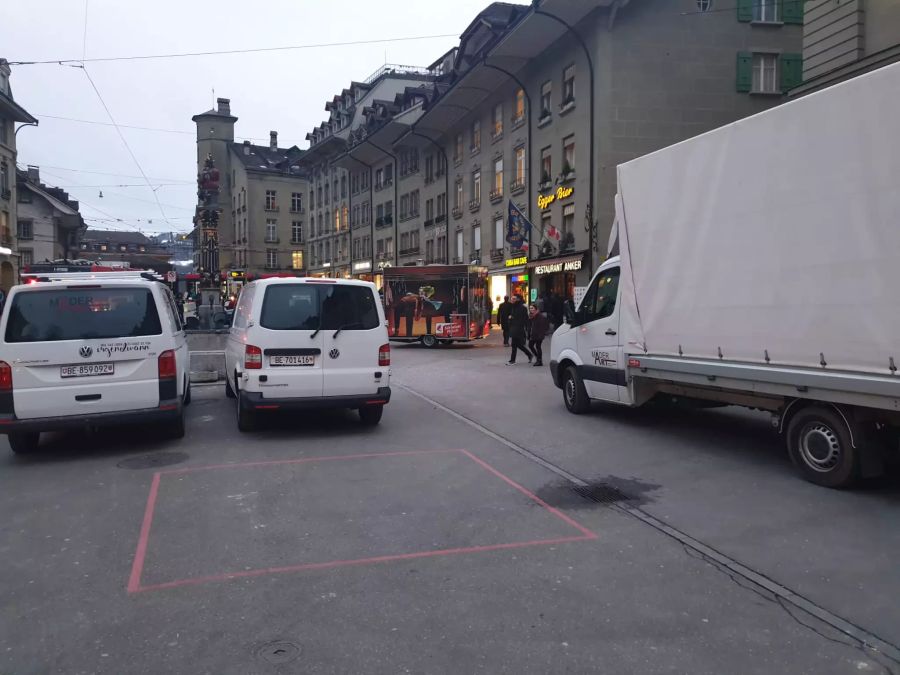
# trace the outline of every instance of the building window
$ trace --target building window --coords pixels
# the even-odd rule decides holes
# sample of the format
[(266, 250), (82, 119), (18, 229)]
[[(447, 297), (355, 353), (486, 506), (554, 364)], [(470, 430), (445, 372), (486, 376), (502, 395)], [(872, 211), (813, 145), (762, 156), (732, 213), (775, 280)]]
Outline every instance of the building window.
[(393, 164), (389, 164), (384, 167), (384, 176), (385, 184), (388, 185), (392, 184), (393, 174)]
[(266, 231), (265, 238), (266, 242), (273, 243), (277, 242), (277, 220), (271, 219), (266, 219)]
[(454, 151), (454, 162), (457, 163), (461, 161), (463, 153), (463, 139), (462, 134), (457, 134), (455, 142)]
[(21, 240), (33, 240), (33, 221), (29, 220), (18, 220), (17, 225), (17, 237)]
[(574, 135), (570, 135), (563, 140), (563, 163), (561, 171), (563, 179), (565, 179), (574, 174), (575, 168), (575, 146)]
[(420, 212), (420, 193), (418, 189), (412, 192), (410, 196), (410, 211), (412, 216), (418, 216)]
[(553, 244), (550, 239), (556, 240), (553, 236), (552, 214), (550, 210), (546, 210), (541, 213), (541, 225), (542, 241), (540, 249), (540, 255), (549, 255), (553, 253)]
[(311, 189), (309, 193), (309, 198), (310, 208), (314, 210), (315, 206), (314, 191)]
[(500, 199), (503, 195), (504, 162), (502, 157), (495, 160), (494, 165), (494, 173), (493, 188), (491, 192), (491, 199)]
[(304, 255), (302, 250), (292, 250), (292, 268), (298, 270), (304, 268), (303, 259), (303, 255)]
[(502, 217), (497, 217), (494, 222), (495, 234), (495, 248), (499, 250), (504, 247), (505, 234), (504, 229), (504, 222)]
[(697, 7), (699, 12), (706, 12), (710, 10), (712, 5), (712, 0), (697, 0)]
[(574, 102), (574, 97), (575, 93), (574, 89), (575, 73), (575, 67), (573, 63), (563, 70), (563, 95), (562, 106), (564, 107)]
[(274, 269), (278, 267), (278, 249), (266, 249), (266, 266), (271, 269)]
[(277, 195), (276, 191), (272, 190), (266, 190), (265, 195), (265, 209), (270, 211), (277, 210)]
[(342, 175), (340, 180), (341, 188), (341, 198), (345, 198), (346, 196), (346, 187), (347, 189), (346, 180), (346, 175)]
[(399, 212), (399, 216), (401, 220), (405, 220), (408, 216), (409, 206), (409, 195), (401, 195), (400, 200)]
[(418, 149), (413, 149), (411, 150), (409, 158), (409, 173), (417, 173), (418, 169), (419, 154)]
[(481, 225), (475, 225), (472, 230), (473, 252), (473, 258), (477, 258), (480, 257), (481, 245)]
[(302, 194), (298, 192), (293, 192), (291, 198), (291, 210), (296, 213), (302, 211)]
[(760, 93), (780, 93), (778, 86), (777, 72), (778, 68), (778, 55), (774, 54), (753, 54), (753, 74), (752, 91)]
[(542, 148), (541, 155), (541, 184), (544, 185), (552, 182), (552, 151), (551, 147)]
[(334, 201), (337, 202), (339, 198), (338, 193), (338, 180), (334, 178), (332, 196)]
[(33, 264), (33, 250), (31, 249), (20, 248), (19, 251), (20, 258), (20, 262), (21, 266), (29, 266)]
[(456, 231), (456, 256), (457, 260), (461, 262), (464, 258), (464, 237), (462, 231)]
[(436, 217), (441, 217), (446, 215), (447, 209), (447, 194), (442, 193), (437, 196), (437, 202)]
[(470, 150), (473, 152), (477, 152), (481, 147), (481, 129), (479, 120), (472, 121), (471, 132), (471, 145)]
[(523, 120), (525, 115), (525, 95), (524, 90), (520, 88), (516, 91), (515, 99), (514, 116), (513, 120), (516, 122)]
[(547, 118), (551, 115), (552, 97), (552, 81), (546, 81), (541, 88), (541, 109), (540, 118), (543, 119)]
[(575, 204), (566, 204), (563, 209), (562, 230), (560, 244), (560, 250), (564, 252), (574, 250), (574, 230), (575, 208)]
[(334, 211), (334, 232), (340, 231), (341, 227), (341, 217), (340, 219), (341, 211), (338, 207)]
[(6, 161), (0, 161), (0, 192), (5, 193), (9, 191), (9, 172), (8, 165)]
[(385, 241), (385, 252), (388, 257), (394, 257), (394, 242), (393, 237), (388, 237)]
[(476, 169), (472, 175), (472, 188), (471, 192), (472, 196), (472, 201), (475, 203), (480, 203), (481, 199), (481, 173), (480, 169)]
[(426, 224), (430, 224), (433, 222), (434, 214), (434, 201), (435, 200), (431, 199), (426, 200), (425, 216), (425, 220)]
[(525, 178), (525, 147), (519, 147), (515, 149), (515, 180), (517, 184), (524, 184)]
[(461, 209), (463, 201), (463, 186), (461, 180), (457, 180), (455, 186), (455, 197), (454, 208)]
[(428, 239), (425, 243), (425, 260), (426, 264), (430, 264), (434, 263), (434, 240)]
[(754, 0), (753, 5), (753, 20), (759, 22), (775, 22), (779, 21), (779, 0)]
[(503, 107), (501, 102), (495, 105), (493, 113), (493, 123), (492, 134), (494, 138), (498, 138), (503, 133)]
[(425, 180), (426, 184), (432, 182), (434, 179), (434, 155), (428, 155), (425, 160)]
[(292, 230), (291, 243), (296, 244), (303, 243), (303, 236), (302, 221), (292, 221)]
[(0, 143), (4, 144), (8, 144), (8, 125), (6, 120), (0, 120)]

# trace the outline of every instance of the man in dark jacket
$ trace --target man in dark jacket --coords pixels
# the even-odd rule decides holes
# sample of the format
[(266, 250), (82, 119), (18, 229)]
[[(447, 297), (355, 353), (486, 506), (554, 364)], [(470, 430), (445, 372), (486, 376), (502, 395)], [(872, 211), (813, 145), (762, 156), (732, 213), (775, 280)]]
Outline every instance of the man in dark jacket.
[(549, 321), (546, 315), (538, 310), (537, 306), (533, 304), (529, 308), (530, 321), (529, 340), (528, 345), (535, 355), (534, 367), (542, 366), (542, 343), (549, 329)]
[(497, 321), (502, 330), (504, 347), (509, 345), (509, 316), (512, 305), (509, 301), (509, 296), (504, 296), (504, 301), (498, 305)]
[(527, 357), (530, 364), (532, 361), (532, 354), (525, 345), (525, 335), (528, 322), (528, 311), (521, 296), (515, 294), (509, 315), (509, 336), (512, 342), (512, 349), (510, 358), (507, 365), (514, 365), (516, 360), (517, 350), (521, 350)]

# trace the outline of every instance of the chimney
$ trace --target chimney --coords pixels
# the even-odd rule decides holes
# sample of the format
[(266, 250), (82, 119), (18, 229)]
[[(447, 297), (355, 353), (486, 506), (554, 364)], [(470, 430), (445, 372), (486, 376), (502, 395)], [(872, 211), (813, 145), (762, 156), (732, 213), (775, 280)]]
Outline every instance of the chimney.
[(270, 150), (277, 150), (278, 145), (277, 142), (277, 131), (270, 131)]
[(244, 140), (243, 143), (243, 149), (244, 155), (250, 155), (251, 153), (251, 145), (249, 140)]
[(39, 171), (39, 167), (30, 165), (27, 165), (27, 172), (28, 182), (33, 183), (31, 184), (39, 185), (40, 181)]
[(217, 98), (217, 110), (219, 114), (226, 115), (230, 115), (230, 99), (226, 98)]

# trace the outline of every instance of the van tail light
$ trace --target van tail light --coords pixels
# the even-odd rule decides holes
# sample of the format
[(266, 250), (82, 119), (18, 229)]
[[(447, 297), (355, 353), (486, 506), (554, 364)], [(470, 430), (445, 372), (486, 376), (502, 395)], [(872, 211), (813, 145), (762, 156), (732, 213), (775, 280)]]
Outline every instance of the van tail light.
[(390, 344), (384, 344), (379, 348), (378, 357), (378, 366), (391, 366), (390, 349)]
[(0, 392), (11, 392), (13, 388), (12, 369), (6, 362), (0, 360)]
[(262, 369), (262, 351), (259, 347), (252, 345), (246, 345), (245, 350), (244, 369)]
[(159, 355), (158, 360), (158, 379), (174, 379), (176, 376), (176, 363), (175, 352), (172, 350), (166, 350)]

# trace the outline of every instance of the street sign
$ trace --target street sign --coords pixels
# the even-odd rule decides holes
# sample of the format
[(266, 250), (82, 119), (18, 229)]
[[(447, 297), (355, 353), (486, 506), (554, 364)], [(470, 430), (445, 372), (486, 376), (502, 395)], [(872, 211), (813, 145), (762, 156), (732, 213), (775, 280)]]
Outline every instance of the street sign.
[(166, 278), (168, 283), (175, 283), (177, 279), (177, 275), (176, 271), (172, 270), (167, 272)]

